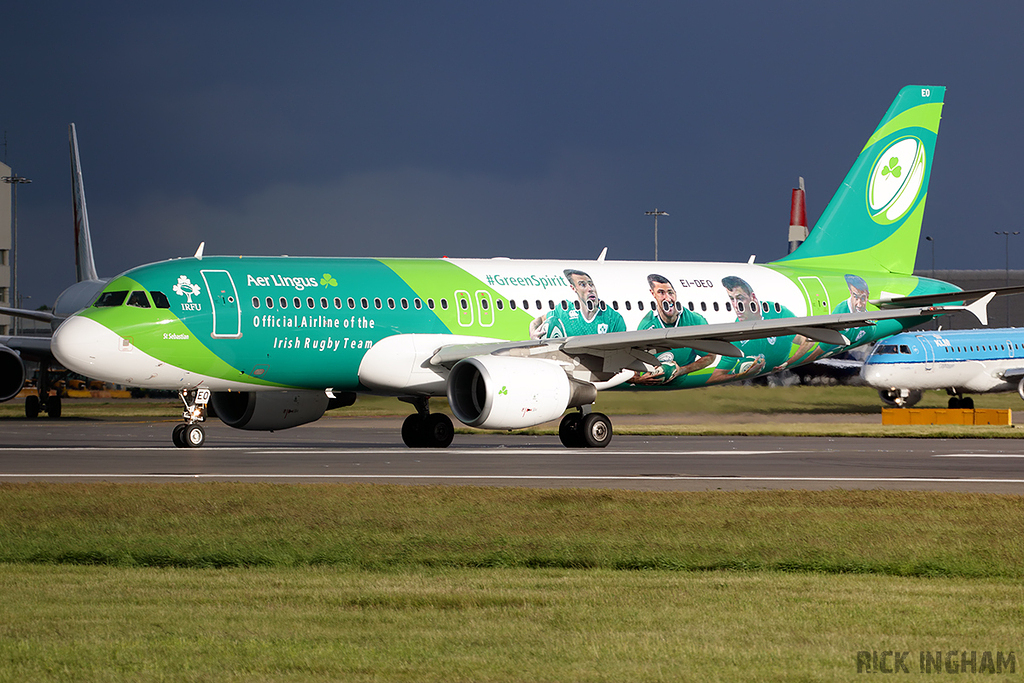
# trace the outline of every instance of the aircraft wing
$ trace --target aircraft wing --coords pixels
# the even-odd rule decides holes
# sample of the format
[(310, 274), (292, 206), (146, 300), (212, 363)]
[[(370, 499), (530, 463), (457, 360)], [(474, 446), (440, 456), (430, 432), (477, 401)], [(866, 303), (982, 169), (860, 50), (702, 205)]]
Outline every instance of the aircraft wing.
[(46, 311), (12, 308), (0, 306), (0, 315), (4, 315), (29, 319), (49, 323), (53, 321), (56, 316), (52, 312)]
[(1019, 368), (1010, 368), (1005, 370), (1000, 373), (1000, 376), (1005, 380), (1010, 381), (1017, 380), (1024, 377), (1024, 367)]
[(50, 348), (50, 336), (0, 336), (0, 346), (5, 346), (17, 352), (24, 360), (33, 361), (47, 360), (53, 358)]
[(907, 307), (963, 301), (972, 301), (980, 299), (993, 292), (995, 296), (1024, 293), (1024, 286), (980, 289), (922, 295), (870, 300), (871, 303), (883, 309)]
[(747, 340), (792, 335), (802, 335), (819, 342), (837, 345), (850, 344), (841, 330), (872, 324), (878, 320), (920, 317), (929, 318), (941, 313), (968, 309), (962, 306), (920, 307), (861, 313), (848, 313), (806, 317), (797, 317), (621, 332), (527, 341), (453, 345), (441, 347), (430, 359), (430, 364), (450, 367), (464, 358), (520, 350), (535, 356), (547, 352), (561, 352), (570, 356), (581, 355), (595, 356), (602, 359), (602, 372), (615, 374), (635, 364), (638, 360), (650, 365), (657, 364), (656, 353), (678, 348), (689, 348), (708, 354), (742, 357), (743, 353), (733, 343)]

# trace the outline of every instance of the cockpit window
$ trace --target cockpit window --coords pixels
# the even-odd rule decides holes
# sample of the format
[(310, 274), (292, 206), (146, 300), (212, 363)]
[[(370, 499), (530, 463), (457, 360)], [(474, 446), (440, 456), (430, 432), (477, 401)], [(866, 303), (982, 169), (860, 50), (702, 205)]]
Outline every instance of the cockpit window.
[(128, 295), (128, 291), (108, 291), (101, 294), (93, 306), (98, 307), (114, 307), (121, 306), (124, 302)]
[(900, 345), (899, 348), (899, 353), (907, 355), (911, 355), (911, 350), (909, 346), (910, 345)]
[(892, 344), (880, 344), (876, 346), (874, 353), (878, 355), (895, 354), (899, 353), (897, 346)]
[(169, 301), (166, 295), (159, 291), (151, 291), (150, 293), (156, 308), (169, 309), (170, 305)]
[(132, 291), (129, 297), (127, 304), (129, 306), (141, 308), (150, 308), (150, 304), (145, 292), (141, 291)]

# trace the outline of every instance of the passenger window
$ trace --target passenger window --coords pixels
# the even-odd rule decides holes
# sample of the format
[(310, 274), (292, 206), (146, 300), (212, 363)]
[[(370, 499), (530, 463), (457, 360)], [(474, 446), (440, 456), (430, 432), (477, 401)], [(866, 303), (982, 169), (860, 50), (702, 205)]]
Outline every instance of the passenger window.
[(140, 308), (149, 308), (151, 307), (144, 291), (133, 291), (128, 299), (127, 305), (130, 306)]
[(418, 298), (414, 298), (413, 303), (416, 310), (421, 310), (422, 306), (422, 301)]
[(640, 311), (644, 310), (644, 306), (642, 301), (638, 301), (637, 307)]
[(402, 298), (400, 301), (401, 306), (403, 310), (407, 310), (409, 306), (408, 301), (406, 298)]
[(374, 298), (374, 305), (377, 310), (381, 310), (383, 306), (380, 298)]
[(334, 308), (339, 310), (342, 309), (342, 301), (340, 297), (335, 297), (334, 300)]
[(300, 298), (298, 297), (294, 297), (293, 300), (293, 306), (297, 309), (301, 309), (302, 307), (302, 303)]
[(542, 310), (542, 304), (540, 300), (536, 300), (536, 307), (538, 310)]
[(103, 292), (95, 302), (94, 307), (114, 307), (121, 306), (124, 302), (128, 295), (128, 291), (113, 291), (111, 292)]
[(159, 291), (151, 291), (150, 293), (155, 307), (159, 309), (170, 309), (170, 304), (166, 295)]
[(312, 309), (316, 308), (315, 307), (315, 301), (313, 297), (307, 297), (306, 301), (307, 307), (307, 308)]
[(282, 296), (279, 300), (280, 307), (283, 309), (287, 309), (288, 307), (288, 302), (286, 298)]
[(364, 297), (360, 299), (360, 303), (363, 310), (368, 310), (369, 306), (367, 298)]
[(707, 306), (706, 302), (701, 301), (701, 308), (702, 312), (706, 312), (707, 310)]
[(613, 305), (612, 303), (613, 310), (619, 311), (619, 308), (617, 300), (613, 300)]
[(627, 300), (627, 301), (624, 302), (625, 308), (628, 312), (629, 311), (631, 310), (631, 302)]
[(350, 297), (347, 300), (347, 304), (349, 309), (351, 310), (355, 310), (356, 308), (355, 302), (354, 298)]
[(440, 301), (442, 310), (447, 310), (448, 308), (448, 304), (447, 299), (443, 298)]
[(580, 309), (580, 302), (577, 300), (573, 302), (573, 303), (575, 310), (579, 311)]
[(435, 304), (433, 299), (432, 298), (428, 298), (427, 303), (429, 309), (432, 310), (435, 308)]
[(274, 304), (273, 301), (272, 297), (267, 297), (266, 300), (266, 305), (268, 309), (272, 309)]
[(720, 310), (720, 307), (718, 302), (716, 301), (717, 302), (713, 302), (713, 310), (717, 312), (718, 311)]
[(561, 303), (561, 307), (563, 311), (568, 310), (568, 301), (564, 300)]
[(252, 299), (252, 305), (254, 309), (259, 309), (260, 307), (260, 301), (258, 297), (254, 296)]
[(320, 300), (320, 304), (322, 309), (328, 309), (329, 307), (329, 303), (327, 298), (323, 296)]
[(511, 299), (509, 301), (509, 306), (511, 310), (516, 310), (516, 304), (515, 300)]
[(776, 302), (774, 304), (774, 308), (776, 313), (781, 313), (781, 307), (780, 303)]
[(388, 308), (392, 310), (396, 309), (395, 308), (395, 301), (392, 297), (387, 299)]

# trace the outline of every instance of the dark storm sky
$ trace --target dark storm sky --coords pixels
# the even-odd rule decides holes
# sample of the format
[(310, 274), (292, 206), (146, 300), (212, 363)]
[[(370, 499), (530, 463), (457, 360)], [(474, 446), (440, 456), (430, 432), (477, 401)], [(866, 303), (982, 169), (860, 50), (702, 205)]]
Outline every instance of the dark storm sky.
[[(20, 281), (27, 308), (50, 303), (74, 277), (67, 125), (77, 123), (98, 270), (109, 276), (141, 263), (192, 254), (205, 239), (207, 254), (595, 258), (606, 245), (613, 260), (653, 257), (653, 222), (642, 213), (656, 207), (672, 214), (659, 222), (661, 259), (767, 261), (785, 253), (791, 190), (800, 175), (807, 179), (809, 220), (815, 221), (898, 90), (906, 84), (945, 85), (947, 90), (923, 233), (934, 237), (938, 268), (1002, 268), (1004, 240), (992, 231), (1019, 229), (1024, 65), (1024, 5), (1016, 3), (836, 2), (778, 3), (550, 2), (168, 3), (7, 3), (0, 24), (5, 66), (0, 73), (0, 129), (8, 138), (0, 159), (34, 182), (19, 193)], [(1021, 267), (1024, 240), (1011, 244), (1011, 267)], [(918, 264), (930, 268), (930, 246), (924, 247)]]

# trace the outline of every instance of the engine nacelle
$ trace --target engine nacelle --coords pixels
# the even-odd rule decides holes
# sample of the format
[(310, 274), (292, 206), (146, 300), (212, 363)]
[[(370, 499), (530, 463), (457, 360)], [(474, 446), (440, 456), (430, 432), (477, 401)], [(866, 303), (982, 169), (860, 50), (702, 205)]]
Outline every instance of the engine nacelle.
[(224, 423), (233, 428), (265, 431), (285, 429), (317, 421), (328, 409), (329, 399), (324, 391), (264, 391), (262, 392), (216, 392), (211, 395), (210, 404), (213, 411)]
[(465, 425), (487, 429), (513, 429), (529, 427), (556, 419), (569, 407), (593, 403), (596, 397), (596, 389), (593, 385), (570, 379), (561, 365), (553, 361), (543, 359), (488, 355), (468, 358), (460, 361), (453, 367), (448, 379), (447, 394), (452, 413)]
[(24, 385), (25, 377), (25, 366), (20, 356), (14, 350), (0, 344), (0, 402), (9, 400), (15, 397)]

